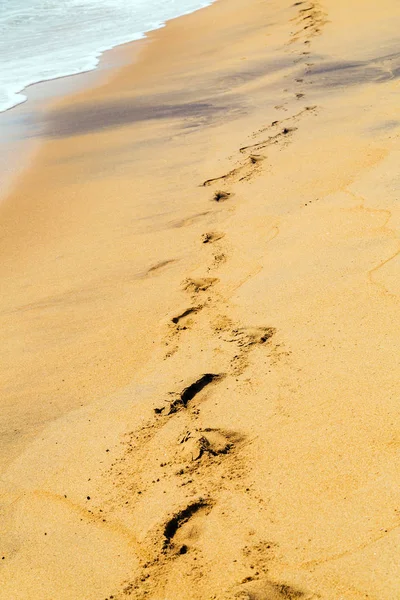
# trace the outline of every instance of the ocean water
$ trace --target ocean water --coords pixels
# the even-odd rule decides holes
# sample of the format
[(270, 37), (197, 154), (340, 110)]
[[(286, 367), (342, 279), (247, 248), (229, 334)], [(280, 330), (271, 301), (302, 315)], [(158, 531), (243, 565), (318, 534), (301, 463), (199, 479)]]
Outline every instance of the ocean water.
[(97, 65), (102, 52), (118, 45), (142, 38), (146, 32), (162, 27), (167, 20), (189, 13), (211, 4), (213, 0), (0, 0), (0, 113), (26, 100), (23, 90), (31, 84), (94, 69)]

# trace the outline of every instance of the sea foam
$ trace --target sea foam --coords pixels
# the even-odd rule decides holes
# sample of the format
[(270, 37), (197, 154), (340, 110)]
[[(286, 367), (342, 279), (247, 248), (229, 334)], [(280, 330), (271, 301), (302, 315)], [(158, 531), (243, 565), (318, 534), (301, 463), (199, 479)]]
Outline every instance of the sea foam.
[(0, 112), (27, 100), (23, 92), (26, 87), (35, 83), (92, 70), (97, 66), (101, 53), (118, 45), (144, 37), (145, 33), (163, 26), (167, 20), (192, 12), (211, 4), (213, 0), (0, 0)]

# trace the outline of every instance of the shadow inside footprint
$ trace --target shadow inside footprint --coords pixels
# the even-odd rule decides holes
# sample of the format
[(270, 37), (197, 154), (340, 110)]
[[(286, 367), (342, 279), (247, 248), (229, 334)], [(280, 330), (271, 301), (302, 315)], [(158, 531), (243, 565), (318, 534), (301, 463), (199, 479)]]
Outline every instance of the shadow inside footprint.
[(216, 380), (221, 379), (222, 375), (218, 374), (207, 373), (203, 375), (198, 379), (194, 382), (188, 386), (180, 393), (179, 397), (174, 400), (170, 405), (168, 414), (172, 414), (183, 408), (186, 408), (189, 402), (207, 386)]
[(181, 313), (178, 315), (174, 316), (171, 320), (173, 324), (178, 325), (181, 320), (190, 315), (197, 312), (202, 308), (200, 307), (189, 307), (189, 308), (185, 310)]
[[(183, 509), (175, 513), (166, 523), (164, 529), (164, 549), (170, 547), (179, 529), (192, 518), (192, 517), (200, 512), (207, 512), (212, 508), (212, 503), (208, 500), (201, 498), (196, 501), (191, 503)], [(187, 553), (187, 545), (183, 545), (180, 550), (181, 555)]]
[(213, 197), (213, 200), (217, 202), (220, 202), (228, 199), (231, 195), (231, 193), (229, 192), (219, 190), (217, 191), (216, 191)]

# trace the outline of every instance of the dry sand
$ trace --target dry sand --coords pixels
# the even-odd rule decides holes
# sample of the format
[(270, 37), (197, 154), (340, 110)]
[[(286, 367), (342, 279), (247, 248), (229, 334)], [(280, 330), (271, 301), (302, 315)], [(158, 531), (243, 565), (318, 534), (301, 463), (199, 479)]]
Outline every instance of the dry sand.
[[(399, 227), (399, 139), (400, 5), (394, 0), (331, 0), (289, 3), (275, 0), (221, 0), (212, 7), (169, 23), (142, 44), (138, 62), (105, 76), (99, 85), (56, 103), (47, 111), (39, 154), (0, 208), (2, 439), (0, 599), (8, 600), (205, 600), (312, 600), (394, 600), (400, 598)], [(135, 55), (138, 45), (123, 49)]]

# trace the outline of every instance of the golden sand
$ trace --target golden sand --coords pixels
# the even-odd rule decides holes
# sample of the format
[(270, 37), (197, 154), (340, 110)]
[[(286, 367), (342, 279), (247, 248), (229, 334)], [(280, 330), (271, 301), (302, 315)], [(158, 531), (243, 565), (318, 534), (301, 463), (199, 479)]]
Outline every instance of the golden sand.
[(328, 0), (287, 4), (279, 0), (220, 0), (211, 7), (171, 22), (143, 43), (122, 49), (136, 59), (125, 68), (104, 73), (98, 85), (54, 104), (45, 113), (45, 130), (38, 155), (0, 208), (2, 439), (0, 600), (234, 600), (362, 600), (400, 599), (399, 402), (399, 152), (399, 4), (393, 0)]

